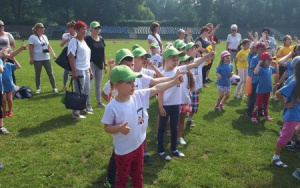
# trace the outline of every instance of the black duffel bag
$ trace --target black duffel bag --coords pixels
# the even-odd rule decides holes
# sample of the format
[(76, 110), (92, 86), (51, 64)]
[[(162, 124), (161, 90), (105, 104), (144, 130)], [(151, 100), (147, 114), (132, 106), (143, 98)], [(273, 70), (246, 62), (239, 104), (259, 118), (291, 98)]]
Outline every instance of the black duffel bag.
[[(65, 69), (70, 71), (72, 70), (70, 64), (68, 54), (67, 56), (68, 51), (68, 47), (65, 47), (62, 51), (60, 55), (56, 58), (55, 62), (61, 67)], [(75, 54), (74, 58), (76, 59), (78, 47), (78, 41), (79, 40), (75, 39), (77, 41), (77, 45)]]
[(86, 103), (88, 95), (82, 94), (81, 89), (81, 85), (78, 77), (77, 81), (79, 90), (79, 94), (74, 92), (73, 89), (72, 78), (70, 83), (71, 91), (66, 91), (65, 96), (65, 106), (67, 109), (80, 110), (84, 110), (86, 107)]

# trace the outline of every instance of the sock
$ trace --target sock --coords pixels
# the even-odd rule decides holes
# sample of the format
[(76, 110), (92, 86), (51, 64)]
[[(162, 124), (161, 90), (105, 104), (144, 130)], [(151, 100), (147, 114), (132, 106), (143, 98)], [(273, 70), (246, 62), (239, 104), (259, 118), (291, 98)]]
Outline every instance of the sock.
[(161, 156), (166, 153), (164, 152), (159, 153), (160, 157)]
[(193, 119), (191, 118), (193, 117), (189, 116), (187, 121), (191, 121)]
[(274, 160), (280, 159), (280, 155), (278, 155), (274, 154), (273, 159)]
[(148, 156), (149, 155), (145, 150), (144, 155), (144, 156)]

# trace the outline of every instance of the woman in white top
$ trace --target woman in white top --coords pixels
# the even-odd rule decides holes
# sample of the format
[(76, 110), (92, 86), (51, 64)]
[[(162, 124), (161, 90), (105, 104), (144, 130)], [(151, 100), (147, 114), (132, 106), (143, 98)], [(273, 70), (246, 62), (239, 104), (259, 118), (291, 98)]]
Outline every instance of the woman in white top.
[(42, 66), (44, 67), (46, 71), (48, 76), (54, 93), (58, 93), (58, 91), (56, 87), (55, 80), (53, 73), (49, 52), (51, 53), (54, 59), (56, 59), (56, 55), (53, 50), (49, 43), (48, 39), (46, 35), (44, 35), (45, 29), (44, 25), (41, 23), (36, 23), (32, 29), (34, 34), (29, 37), (29, 49), (30, 61), (30, 65), (34, 65), (35, 71), (36, 93), (39, 94), (41, 90), (40, 85)]
[(158, 33), (160, 29), (160, 25), (156, 22), (153, 22), (150, 26), (150, 34), (148, 36), (149, 51), (150, 53), (151, 44), (154, 43), (158, 45), (156, 46), (159, 46), (157, 50), (157, 53), (161, 55), (163, 51), (162, 42), (159, 34)]
[[(230, 52), (231, 56), (231, 59), (233, 59), (236, 66), (236, 62), (235, 58), (238, 51), (238, 47), (242, 38), (241, 39), (241, 35), (238, 33), (237, 32), (238, 28), (236, 24), (232, 24), (234, 25), (231, 25), (231, 32), (228, 36), (227, 39), (227, 43), (226, 50)], [(235, 72), (237, 75), (237, 69), (235, 65)]]
[[(66, 46), (68, 46), (70, 40), (74, 37), (76, 37), (76, 33), (74, 27), (74, 26), (76, 22), (73, 20), (69, 22), (66, 25), (67, 29), (68, 27), (68, 32), (63, 34), (62, 37), (62, 39), (60, 45), (61, 47)], [(67, 87), (68, 76), (69, 74), (69, 70), (65, 69), (64, 68), (63, 81), (63, 86), (62, 90), (63, 92), (66, 91)]]
[(4, 23), (1, 19), (0, 21), (0, 50), (5, 47), (8, 48), (14, 49), (15, 45), (15, 41), (13, 37), (10, 33), (4, 31)]
[[(91, 51), (84, 39), (87, 33), (87, 25), (83, 22), (78, 20), (74, 26), (74, 27), (76, 31), (77, 35), (76, 37), (72, 38), (68, 45), (68, 55), (70, 64), (72, 71), (72, 78), (74, 82), (75, 89), (75, 93), (79, 93), (81, 90), (81, 94), (90, 95), (90, 79), (93, 79), (93, 75), (92, 72), (90, 65)], [(80, 115), (80, 111), (76, 110), (73, 110), (72, 117), (77, 119), (80, 118), (85, 118), (85, 116)], [(89, 100), (89, 96), (88, 99), (87, 104), (90, 104)]]

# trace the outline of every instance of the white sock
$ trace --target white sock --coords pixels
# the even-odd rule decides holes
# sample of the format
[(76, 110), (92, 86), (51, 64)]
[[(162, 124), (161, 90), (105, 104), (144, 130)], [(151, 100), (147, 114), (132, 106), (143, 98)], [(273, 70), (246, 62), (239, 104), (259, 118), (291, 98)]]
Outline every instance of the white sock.
[(193, 118), (189, 116), (187, 121), (191, 121), (192, 119)]
[(166, 153), (164, 152), (159, 153), (160, 157), (161, 156)]
[(274, 154), (273, 159), (273, 160), (277, 160), (280, 159), (280, 155), (278, 155)]

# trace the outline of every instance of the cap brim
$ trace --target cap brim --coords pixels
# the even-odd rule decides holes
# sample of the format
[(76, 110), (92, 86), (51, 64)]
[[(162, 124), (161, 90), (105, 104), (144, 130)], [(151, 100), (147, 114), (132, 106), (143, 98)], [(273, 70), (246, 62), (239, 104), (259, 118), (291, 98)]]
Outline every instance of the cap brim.
[(129, 57), (133, 58), (135, 57), (131, 55), (127, 55), (123, 57), (119, 60), (120, 61), (116, 63), (119, 64), (120, 64), (124, 58)]
[(134, 80), (136, 78), (141, 78), (142, 76), (142, 74), (140, 74), (134, 73), (130, 75), (122, 80), (123, 81), (129, 82)]
[(195, 59), (191, 56), (189, 56), (189, 57), (181, 59), (180, 58), (180, 62), (184, 62), (188, 60), (192, 60)]

